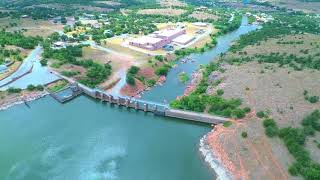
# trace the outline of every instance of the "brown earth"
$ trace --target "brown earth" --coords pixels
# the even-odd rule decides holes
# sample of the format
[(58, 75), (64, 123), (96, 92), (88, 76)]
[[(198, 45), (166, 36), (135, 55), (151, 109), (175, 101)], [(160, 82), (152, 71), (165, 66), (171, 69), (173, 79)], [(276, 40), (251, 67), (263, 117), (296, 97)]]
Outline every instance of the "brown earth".
[[(312, 104), (304, 99), (303, 91), (308, 90), (310, 94), (320, 95), (320, 72), (312, 70), (296, 71), (286, 68), (280, 68), (273, 64), (260, 64), (256, 62), (250, 62), (239, 66), (231, 65), (224, 65), (226, 72), (221, 74), (219, 78), (223, 79), (223, 85), (219, 87), (224, 90), (224, 97), (228, 99), (231, 98), (241, 98), (243, 102), (243, 107), (248, 106), (252, 108), (252, 112), (245, 118), (239, 121), (232, 121), (233, 125), (227, 128), (220, 125), (215, 127), (214, 131), (210, 133), (208, 137), (210, 145), (215, 153), (219, 155), (220, 160), (230, 172), (232, 172), (237, 179), (298, 179), (300, 178), (290, 176), (287, 170), (289, 166), (294, 160), (280, 139), (276, 138), (271, 139), (266, 137), (262, 124), (262, 120), (256, 117), (255, 113), (262, 110), (269, 112), (271, 117), (275, 119), (280, 127), (289, 127), (287, 126), (299, 127), (302, 118), (316, 109), (320, 109), (320, 103)], [(320, 160), (320, 152), (311, 138), (308, 142), (306, 147), (310, 152), (313, 159)], [(248, 137), (244, 139), (241, 135), (242, 132), (248, 132)], [(264, 68), (268, 65), (268, 69)], [(264, 69), (264, 73), (260, 72)], [(316, 137), (319, 137), (319, 132)]]
[(127, 84), (120, 90), (120, 93), (123, 95), (133, 97), (137, 96), (139, 93), (143, 92), (145, 88), (142, 82), (136, 79), (135, 81), (135, 85), (134, 86)]
[[(253, 45), (245, 47), (245, 48), (240, 51), (248, 53), (244, 56), (253, 56), (256, 54), (263, 54), (278, 53), (276, 52), (282, 53), (293, 54), (299, 56), (304, 56), (313, 55), (320, 52), (320, 36), (311, 34), (305, 34), (303, 35), (288, 35), (277, 39), (273, 38), (266, 41), (261, 42), (260, 45)], [(237, 57), (240, 55), (238, 54), (228, 53), (226, 57)], [(282, 44), (284, 43), (293, 42), (297, 43), (303, 41), (303, 44)], [(306, 49), (310, 50), (308, 54), (304, 54), (299, 51), (304, 50), (308, 50)], [(280, 42), (281, 44), (277, 43)]]
[(138, 73), (138, 74), (136, 75), (141, 76), (148, 80), (148, 79), (152, 79), (156, 77), (156, 75), (154, 69), (150, 67), (143, 67), (145, 68), (141, 68)]
[(186, 12), (186, 10), (180, 9), (173, 9), (168, 8), (164, 9), (146, 9), (140, 10), (137, 12), (138, 14), (155, 15), (172, 16), (178, 16)]
[(166, 7), (185, 7), (186, 5), (187, 4), (178, 0), (160, 0), (159, 4), (161, 5), (159, 6)]
[[(47, 37), (53, 33), (59, 31), (63, 31), (63, 25), (55, 24), (51, 23), (50, 21), (40, 20), (34, 20), (30, 18), (15, 19), (7, 18), (0, 18), (0, 26), (3, 27), (7, 27), (7, 30), (11, 32), (22, 30), (24, 35), (29, 36), (36, 36)], [(10, 23), (15, 23), (18, 25), (16, 26), (10, 27)]]
[(203, 12), (195, 11), (193, 13), (188, 16), (191, 17), (195, 18), (199, 20), (218, 20), (219, 17), (216, 15)]
[(283, 7), (295, 10), (307, 12), (305, 13), (320, 13), (320, 2), (304, 2), (297, 0), (282, 0), (278, 1), (270, 0), (265, 0), (268, 1), (272, 4), (281, 7)]

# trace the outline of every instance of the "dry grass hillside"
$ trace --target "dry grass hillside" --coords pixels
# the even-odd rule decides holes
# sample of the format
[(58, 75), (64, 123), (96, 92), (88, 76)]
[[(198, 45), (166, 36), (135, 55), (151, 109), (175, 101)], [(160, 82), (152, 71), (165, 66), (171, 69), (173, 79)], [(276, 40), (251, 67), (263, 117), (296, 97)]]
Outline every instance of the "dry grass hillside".
[[(320, 96), (320, 71), (305, 68), (301, 71), (296, 71), (292, 68), (286, 66), (280, 67), (276, 64), (264, 63), (260, 63), (253, 61), (237, 65), (223, 64), (225, 72), (218, 75), (222, 82), (216, 89), (224, 89), (224, 98), (238, 98), (242, 99), (243, 107), (250, 106), (252, 111), (244, 118), (240, 120), (232, 120), (232, 125), (228, 127), (221, 125), (216, 126), (214, 131), (208, 135), (209, 144), (216, 153), (220, 155), (220, 160), (225, 164), (227, 169), (235, 174), (238, 179), (302, 179), (302, 177), (294, 177), (289, 174), (288, 169), (295, 160), (289, 152), (281, 139), (277, 138), (268, 138), (265, 134), (265, 129), (263, 126), (263, 120), (256, 116), (256, 112), (261, 111), (267, 112), (277, 123), (280, 128), (287, 127), (301, 127), (301, 122), (304, 117), (313, 111), (320, 108), (320, 102), (315, 103), (311, 103), (305, 99), (303, 94), (306, 89), (310, 94)], [(290, 52), (299, 56), (308, 56), (299, 50), (309, 49), (309, 54), (314, 54), (320, 52), (318, 46), (320, 36), (308, 35), (287, 36), (280, 39), (270, 39), (258, 45), (247, 47), (241, 51), (247, 54), (229, 53), (224, 58), (252, 56), (258, 53), (262, 54)], [(320, 137), (320, 133), (316, 133), (314, 137), (309, 137), (304, 147), (310, 152), (311, 158), (320, 164), (320, 150), (315, 142)], [(276, 42), (288, 42), (290, 41), (303, 41), (303, 43), (281, 44)], [(246, 139), (241, 135), (244, 132), (248, 133)]]

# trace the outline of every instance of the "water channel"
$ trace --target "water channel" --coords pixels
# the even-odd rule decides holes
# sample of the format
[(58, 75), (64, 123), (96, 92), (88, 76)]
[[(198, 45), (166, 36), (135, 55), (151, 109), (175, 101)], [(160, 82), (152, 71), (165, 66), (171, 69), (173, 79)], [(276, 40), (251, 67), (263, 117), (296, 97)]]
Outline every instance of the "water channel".
[[(202, 159), (198, 151), (198, 144), (201, 137), (210, 131), (210, 127), (203, 124), (186, 122), (179, 120), (154, 116), (154, 115), (109, 105), (90, 99), (84, 95), (66, 104), (61, 105), (49, 96), (30, 103), (31, 109), (21, 104), (4, 111), (0, 111), (0, 179), (17, 180), (21, 179), (34, 180), (51, 179), (62, 180), (113, 179), (130, 180), (134, 179), (145, 180), (163, 180), (196, 179), (203, 180), (216, 179), (214, 175)], [(218, 39), (218, 45), (210, 51), (202, 54), (197, 54), (190, 56), (197, 62), (181, 64), (169, 73), (165, 85), (157, 87), (143, 95), (143, 99), (161, 102), (165, 99), (170, 101), (183, 93), (184, 87), (178, 80), (177, 75), (182, 71), (191, 74), (201, 64), (206, 64), (219, 54), (227, 51), (231, 43), (242, 34), (255, 30), (255, 26), (247, 25), (247, 19), (244, 17), (241, 28)]]

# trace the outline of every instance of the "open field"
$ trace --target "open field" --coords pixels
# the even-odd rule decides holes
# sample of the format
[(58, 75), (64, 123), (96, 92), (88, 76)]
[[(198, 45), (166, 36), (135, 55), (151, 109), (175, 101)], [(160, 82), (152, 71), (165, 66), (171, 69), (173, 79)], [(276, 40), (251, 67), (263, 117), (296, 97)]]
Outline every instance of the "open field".
[(276, 1), (276, 5), (274, 0), (266, 0), (268, 1), (272, 4), (281, 7), (285, 7), (291, 9), (307, 12), (305, 13), (320, 13), (320, 2), (305, 2), (297, 0), (282, 0)]
[(185, 7), (186, 5), (187, 4), (183, 2), (178, 0), (160, 0), (159, 4), (161, 5), (159, 6), (166, 7), (171, 7), (169, 6), (178, 7)]
[[(33, 20), (29, 18), (22, 19), (18, 20), (15, 19), (13, 20), (9, 18), (1, 18), (0, 21), (0, 26), (3, 27), (7, 27), (8, 32), (9, 31), (15, 31), (22, 30), (24, 35), (29, 36), (39, 36), (46, 37), (50, 35), (55, 32), (62, 31), (63, 31), (63, 25), (55, 24), (52, 23), (48, 21), (42, 20)], [(12, 25), (12, 24), (17, 24), (13, 26)]]
[(136, 13), (140, 14), (151, 15), (155, 15), (172, 16), (178, 16), (186, 12), (186, 10), (180, 9), (174, 9), (166, 8), (164, 9), (146, 9), (140, 10)]
[(225, 65), (227, 70), (220, 78), (224, 79), (223, 84), (226, 98), (234, 98), (239, 97), (242, 99), (245, 106), (253, 107), (258, 111), (270, 111), (270, 116), (277, 120), (280, 127), (293, 126), (298, 128), (303, 117), (314, 110), (320, 108), (320, 103), (312, 104), (304, 99), (303, 93), (305, 89), (310, 92), (310, 94), (320, 95), (320, 72), (311, 70), (295, 71), (289, 68), (280, 68), (273, 64), (260, 64), (256, 62), (252, 62), (238, 66)]
[(203, 12), (195, 11), (193, 13), (188, 16), (191, 17), (195, 18), (199, 20), (218, 20), (219, 17), (216, 15)]
[[(241, 51), (246, 53), (245, 57), (246, 56), (253, 56), (257, 54), (281, 53), (293, 54), (299, 56), (306, 56), (313, 55), (320, 52), (320, 36), (315, 35), (311, 34), (306, 34), (302, 35), (288, 35), (277, 39), (273, 38), (266, 41), (261, 42), (260, 45), (255, 45), (246, 47)], [(236, 54), (229, 53), (226, 58), (239, 56), (240, 55)], [(308, 54), (301, 53), (301, 50), (308, 50)]]
[[(260, 64), (256, 62), (251, 62), (240, 66), (230, 65), (225, 65), (225, 73), (222, 73), (220, 77), (224, 81), (218, 87), (224, 90), (224, 97), (228, 99), (231, 98), (241, 98), (243, 102), (243, 106), (250, 106), (253, 112), (240, 121), (234, 121), (231, 127), (226, 128), (221, 125), (217, 128), (217, 132), (212, 132), (209, 137), (213, 149), (220, 153), (226, 164), (229, 162), (230, 167), (240, 177), (247, 177), (250, 179), (287, 179), (296, 179), (289, 175), (287, 170), (288, 166), (293, 163), (293, 159), (279, 138), (275, 138), (271, 139), (266, 137), (264, 133), (264, 128), (262, 125), (262, 120), (256, 117), (255, 113), (262, 110), (270, 113), (270, 117), (274, 118), (280, 127), (286, 127), (291, 126), (296, 127), (300, 127), (300, 123), (303, 117), (315, 110), (320, 108), (320, 103), (312, 104), (305, 100), (302, 91), (307, 90), (314, 94), (320, 95), (320, 72), (308, 70), (300, 71), (293, 71), (287, 68), (280, 68), (273, 64)], [(319, 151), (314, 143), (309, 142), (307, 147), (314, 159), (320, 159)], [(248, 132), (248, 138), (241, 137), (242, 132)], [(263, 69), (264, 73), (260, 73)]]
[(96, 4), (105, 4), (111, 6), (119, 6), (122, 4), (120, 2), (114, 1), (110, 1), (106, 0), (108, 1), (95, 1)]
[[(288, 152), (287, 148), (279, 138), (268, 138), (265, 134), (265, 129), (262, 124), (262, 119), (256, 118), (256, 112), (263, 111), (267, 112), (270, 117), (274, 119), (280, 128), (289, 127), (296, 127), (301, 128), (301, 122), (304, 117), (315, 110), (320, 109), (320, 103), (311, 103), (305, 99), (303, 94), (305, 90), (313, 95), (320, 96), (320, 72), (314, 69), (310, 69), (306, 68), (300, 71), (296, 71), (292, 68), (287, 66), (281, 67), (276, 63), (259, 63), (255, 61), (245, 63), (230, 65), (225, 63), (223, 66), (225, 73), (220, 73), (218, 78), (223, 81), (213, 90), (222, 89), (224, 92), (223, 97), (227, 99), (234, 98), (240, 98), (244, 107), (251, 107), (251, 113), (241, 120), (233, 121), (231, 127), (218, 126), (208, 136), (210, 146), (220, 156), (220, 160), (226, 165), (227, 169), (235, 174), (238, 178), (257, 179), (300, 179), (300, 177), (292, 177), (288, 172), (288, 168), (295, 161), (291, 154)], [(258, 54), (261, 55), (267, 55), (273, 53), (281, 53), (293, 54), (299, 57), (306, 57), (314, 55), (320, 52), (319, 45), (320, 36), (308, 34), (302, 35), (290, 35), (275, 39), (269, 39), (253, 46), (248, 46), (236, 53), (227, 53), (223, 59), (253, 57)], [(320, 156), (320, 152), (314, 140), (320, 136), (318, 131), (314, 137), (310, 137), (306, 143), (305, 147), (310, 153), (311, 158), (319, 163)], [(242, 132), (246, 132), (249, 136), (245, 139), (241, 136)]]
[(109, 63), (112, 67), (112, 73), (110, 77), (104, 82), (98, 86), (104, 89), (107, 89), (122, 78), (123, 73), (127, 71), (130, 67), (134, 65), (137, 66), (141, 66), (147, 63), (147, 61), (141, 60), (137, 54), (138, 53), (135, 53), (137, 56), (126, 54), (122, 51), (117, 51), (122, 53), (123, 54), (119, 54), (107, 52), (97, 49), (95, 49), (91, 47), (87, 47), (83, 48), (83, 58), (86, 59), (92, 59), (97, 62), (101, 64), (104, 64)]
[(78, 9), (80, 10), (87, 11), (102, 12), (108, 12), (114, 10), (109, 8), (104, 8), (93, 6), (76, 5), (73, 5), (73, 7)]
[(139, 65), (139, 64), (143, 64), (147, 62), (151, 57), (145, 54), (138, 52), (126, 47), (124, 47), (123, 48), (122, 43), (126, 40), (120, 37), (113, 37), (115, 38), (108, 39), (104, 41), (106, 43), (102, 43), (102, 46), (113, 50), (114, 51), (118, 52), (124, 55), (124, 56), (128, 56), (134, 59), (139, 60), (135, 62)]

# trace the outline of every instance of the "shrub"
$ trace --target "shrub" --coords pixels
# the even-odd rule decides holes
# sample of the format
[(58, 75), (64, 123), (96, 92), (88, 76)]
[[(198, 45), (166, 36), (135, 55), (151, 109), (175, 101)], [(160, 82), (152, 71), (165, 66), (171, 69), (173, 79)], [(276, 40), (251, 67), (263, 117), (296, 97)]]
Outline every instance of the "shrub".
[(319, 100), (319, 96), (312, 96), (308, 98), (308, 101), (311, 103), (317, 103)]
[(217, 95), (219, 95), (220, 96), (224, 94), (224, 90), (220, 89), (217, 90)]
[(238, 119), (244, 118), (245, 116), (245, 111), (241, 109), (238, 108), (238, 109), (233, 110), (232, 112), (232, 116)]
[(162, 67), (157, 68), (155, 72), (157, 75), (162, 76), (160, 75), (166, 76), (169, 70), (169, 68), (165, 66), (160, 66)]
[(41, 58), (40, 63), (42, 66), (47, 66), (48, 60), (46, 59), (42, 59)]
[(128, 69), (128, 73), (135, 75), (137, 74), (140, 69), (139, 67), (135, 66), (131, 66), (129, 70)]
[(78, 71), (62, 71), (61, 74), (67, 77), (72, 77), (80, 74), (80, 72)]
[(251, 112), (251, 108), (249, 107), (245, 107), (243, 110), (247, 113)]
[(273, 119), (266, 119), (263, 121), (263, 125), (265, 128), (265, 134), (269, 137), (273, 137), (277, 136), (279, 131), (276, 123)]
[(265, 116), (265, 113), (262, 111), (260, 111), (256, 113), (257, 117), (262, 118), (266, 117)]
[(134, 86), (135, 84), (135, 78), (133, 74), (128, 73), (126, 77), (126, 82), (130, 85)]
[(41, 85), (37, 85), (36, 88), (36, 90), (41, 91), (45, 90), (43, 89), (45, 88)]
[(161, 62), (165, 59), (164, 58), (162, 55), (157, 55), (156, 54), (155, 59)]
[(247, 138), (248, 135), (247, 132), (246, 133), (245, 131), (241, 133), (241, 135), (243, 138)]
[(15, 93), (19, 93), (23, 90), (19, 88), (15, 88), (11, 87), (6, 91), (9, 91), (7, 92), (11, 94)]
[(154, 79), (151, 79), (147, 80), (147, 86), (150, 87), (154, 86), (156, 84), (156, 80)]
[(225, 127), (228, 127), (232, 125), (232, 122), (231, 121), (227, 121), (223, 123), (224, 128)]
[(27, 86), (27, 90), (29, 91), (33, 91), (37, 88), (33, 85), (31, 84)]

